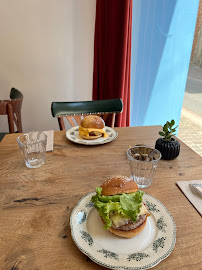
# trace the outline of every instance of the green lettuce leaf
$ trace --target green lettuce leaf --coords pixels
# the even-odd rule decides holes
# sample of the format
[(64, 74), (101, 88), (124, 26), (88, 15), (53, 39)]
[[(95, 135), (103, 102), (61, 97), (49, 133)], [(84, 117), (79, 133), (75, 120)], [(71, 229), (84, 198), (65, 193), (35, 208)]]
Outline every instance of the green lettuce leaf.
[(96, 195), (92, 196), (91, 200), (93, 203), (95, 208), (97, 209), (105, 224), (104, 228), (107, 229), (111, 227), (112, 223), (110, 218), (110, 214), (117, 213), (115, 214), (120, 214), (124, 217), (128, 217), (132, 219), (135, 223), (137, 216), (140, 211), (142, 201), (142, 197), (144, 193), (145, 192), (139, 191), (133, 193), (127, 194), (125, 194), (125, 193), (117, 195), (111, 196), (107, 196), (101, 195), (102, 191), (102, 188), (98, 187), (97, 189), (96, 187)]

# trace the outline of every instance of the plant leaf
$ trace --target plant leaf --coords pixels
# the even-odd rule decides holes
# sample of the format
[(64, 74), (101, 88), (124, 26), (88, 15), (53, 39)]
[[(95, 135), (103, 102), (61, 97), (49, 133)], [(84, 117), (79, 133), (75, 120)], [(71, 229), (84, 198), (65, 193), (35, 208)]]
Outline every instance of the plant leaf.
[(174, 119), (172, 119), (171, 121), (171, 125), (172, 127), (175, 123)]
[(165, 124), (163, 128), (164, 133), (165, 132), (168, 132), (168, 128), (166, 124)]
[(165, 133), (160, 131), (159, 134), (159, 135), (164, 136), (165, 136)]

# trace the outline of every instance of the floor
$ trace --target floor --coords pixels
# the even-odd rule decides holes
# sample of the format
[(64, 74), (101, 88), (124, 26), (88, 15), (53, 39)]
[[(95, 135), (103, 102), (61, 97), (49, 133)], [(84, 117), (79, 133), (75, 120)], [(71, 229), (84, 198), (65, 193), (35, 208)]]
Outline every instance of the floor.
[(185, 92), (183, 106), (181, 116), (178, 133), (178, 138), (185, 143), (197, 153), (202, 157), (202, 68), (192, 65), (190, 65)]
[(189, 119), (182, 115), (181, 116), (180, 123), (178, 133), (178, 138), (186, 144), (191, 148), (197, 153), (201, 156), (202, 156), (202, 126), (199, 125), (195, 123)]

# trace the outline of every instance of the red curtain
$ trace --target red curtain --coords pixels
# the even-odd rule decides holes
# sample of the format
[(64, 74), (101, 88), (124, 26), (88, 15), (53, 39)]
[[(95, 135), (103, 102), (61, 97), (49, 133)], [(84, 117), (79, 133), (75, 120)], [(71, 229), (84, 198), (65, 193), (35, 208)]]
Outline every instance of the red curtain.
[(97, 0), (95, 30), (94, 53), (94, 62), (93, 85), (93, 100), (99, 100), (117, 98), (122, 98), (123, 104), (123, 111), (121, 114), (117, 114), (115, 125), (120, 127), (129, 126), (130, 120), (130, 80), (131, 58), (131, 42), (132, 20), (132, 0)]

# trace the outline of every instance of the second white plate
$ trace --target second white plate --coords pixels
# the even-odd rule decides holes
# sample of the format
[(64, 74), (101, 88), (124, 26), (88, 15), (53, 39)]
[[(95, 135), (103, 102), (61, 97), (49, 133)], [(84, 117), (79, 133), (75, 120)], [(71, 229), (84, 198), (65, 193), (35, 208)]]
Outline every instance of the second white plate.
[(108, 137), (107, 138), (101, 137), (97, 139), (93, 140), (87, 140), (81, 139), (81, 137), (79, 135), (79, 127), (77, 126), (78, 127), (74, 127), (67, 131), (66, 134), (66, 138), (75, 143), (87, 145), (98, 145), (108, 143), (114, 140), (118, 135), (118, 134), (113, 128), (106, 126), (104, 129), (104, 130), (108, 135)]

